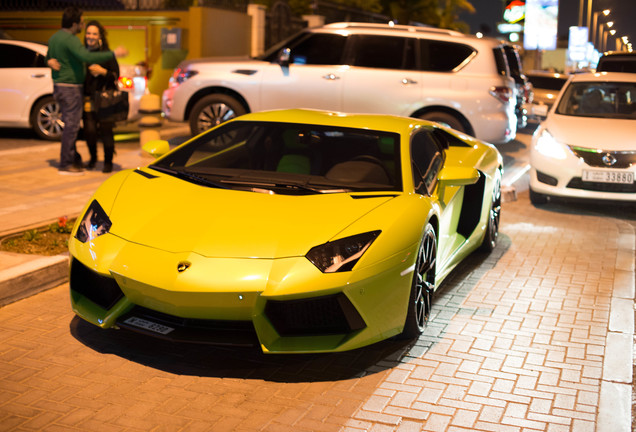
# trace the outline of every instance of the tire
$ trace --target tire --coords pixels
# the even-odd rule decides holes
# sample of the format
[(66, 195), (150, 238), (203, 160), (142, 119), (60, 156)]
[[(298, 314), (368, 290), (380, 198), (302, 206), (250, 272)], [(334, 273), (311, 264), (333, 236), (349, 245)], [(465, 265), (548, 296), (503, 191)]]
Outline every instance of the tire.
[(418, 249), (415, 265), (411, 290), (407, 307), (407, 313), (403, 332), (398, 336), (402, 339), (411, 339), (417, 337), (423, 332), (430, 317), (432, 300), (433, 294), (435, 290), (435, 280), (437, 241), (435, 232), (431, 224), (427, 224), (423, 238)]
[(495, 184), (493, 191), (488, 221), (485, 234), (480, 247), (480, 250), (484, 252), (491, 252), (496, 246), (500, 222), (501, 210), (501, 186), (499, 176), (495, 180)]
[(531, 203), (536, 206), (540, 206), (545, 204), (548, 202), (548, 198), (547, 195), (546, 195), (536, 192), (530, 188), (529, 191), (529, 195)]
[(58, 105), (53, 96), (47, 96), (36, 102), (32, 109), (30, 117), (30, 123), (33, 130), (40, 139), (55, 141), (59, 141), (61, 138), (63, 128), (63, 124), (60, 110)]
[(453, 115), (444, 112), (436, 111), (430, 111), (418, 117), (421, 119), (436, 122), (461, 132), (467, 133), (466, 128), (462, 124), (458, 118)]
[(223, 94), (213, 94), (204, 97), (196, 103), (191, 112), (189, 118), (189, 122), (192, 135), (197, 135), (215, 126), (233, 118), (237, 117), (246, 113), (245, 107), (233, 97)]

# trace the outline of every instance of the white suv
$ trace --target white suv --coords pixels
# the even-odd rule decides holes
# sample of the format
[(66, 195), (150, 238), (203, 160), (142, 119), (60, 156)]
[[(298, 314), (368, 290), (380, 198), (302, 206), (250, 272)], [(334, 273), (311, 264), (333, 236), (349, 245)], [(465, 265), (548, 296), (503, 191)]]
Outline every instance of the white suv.
[(416, 117), (439, 122), (488, 142), (503, 143), (515, 138), (517, 125), (515, 110), (517, 93), (504, 50), (505, 44), (495, 39), (474, 37), (453, 31), (424, 27), (361, 23), (336, 23), (317, 28), (307, 29), (274, 47), (257, 59), (235, 60), (207, 58), (182, 62), (175, 70), (168, 89), (163, 93), (162, 110), (168, 118), (175, 121), (189, 121), (192, 134), (197, 134), (217, 124), (247, 112), (284, 108), (308, 108), (361, 113), (380, 113)]

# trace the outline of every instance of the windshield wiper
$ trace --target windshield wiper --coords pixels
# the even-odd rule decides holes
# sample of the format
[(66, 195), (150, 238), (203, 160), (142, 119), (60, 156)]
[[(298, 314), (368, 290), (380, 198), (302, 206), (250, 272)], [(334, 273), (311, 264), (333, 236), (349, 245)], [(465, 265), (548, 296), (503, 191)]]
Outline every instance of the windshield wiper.
[(219, 188), (224, 189), (229, 189), (229, 187), (223, 183), (211, 180), (205, 177), (199, 175), (195, 173), (187, 171), (181, 171), (155, 165), (150, 165), (149, 167), (156, 170), (179, 178), (190, 182), (196, 184), (204, 186)]

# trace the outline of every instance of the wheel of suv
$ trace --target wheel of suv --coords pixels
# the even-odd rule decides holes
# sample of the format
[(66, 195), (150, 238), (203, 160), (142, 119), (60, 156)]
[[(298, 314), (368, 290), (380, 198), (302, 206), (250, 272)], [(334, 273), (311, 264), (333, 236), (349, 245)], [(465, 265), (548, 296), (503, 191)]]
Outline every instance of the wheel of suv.
[(47, 96), (36, 102), (31, 112), (30, 121), (32, 128), (39, 138), (54, 141), (59, 141), (61, 138), (63, 124), (59, 107), (53, 96)]
[(431, 111), (419, 116), (420, 119), (436, 122), (449, 127), (458, 131), (466, 133), (467, 132), (461, 122), (454, 115), (443, 112), (435, 111)]
[(189, 117), (190, 128), (193, 135), (197, 135), (212, 127), (231, 119), (246, 113), (246, 111), (242, 104), (232, 97), (224, 94), (213, 94), (205, 97), (195, 104)]

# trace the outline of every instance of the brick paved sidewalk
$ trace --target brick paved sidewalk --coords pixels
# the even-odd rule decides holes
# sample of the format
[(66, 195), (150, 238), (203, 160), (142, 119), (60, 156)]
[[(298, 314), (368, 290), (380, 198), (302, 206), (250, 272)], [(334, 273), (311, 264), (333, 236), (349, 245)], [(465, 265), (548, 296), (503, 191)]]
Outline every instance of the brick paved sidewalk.
[(449, 279), (434, 302), (434, 314), (427, 331), (413, 346), (387, 341), (347, 353), (319, 355), (266, 356), (255, 350), (171, 344), (117, 331), (103, 331), (76, 318), (70, 310), (67, 284), (0, 308), (0, 431), (64, 430), (137, 431), (295, 431), (516, 431), (629, 431), (629, 395), (631, 379), (631, 343), (627, 341), (633, 332), (634, 225), (611, 217), (572, 212), (567, 214), (552, 206), (539, 210), (527, 204), (527, 194), (521, 194), (518, 201), (504, 205), (500, 244), (491, 256), (472, 255)]
[(556, 213), (551, 209), (537, 209), (523, 203), (529, 199), (525, 193), (518, 202), (504, 204), (501, 241), (494, 253), (482, 262), (472, 261), (446, 283), (433, 305), (435, 314), (425, 333), (347, 424), (346, 431), (586, 431), (613, 432), (630, 430), (634, 312), (634, 225), (608, 217)]

